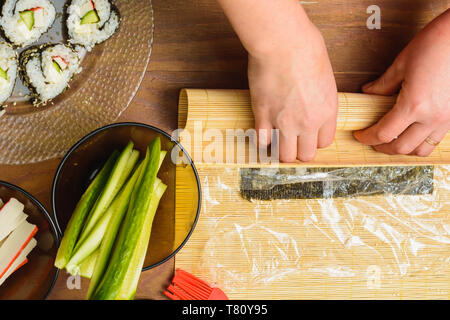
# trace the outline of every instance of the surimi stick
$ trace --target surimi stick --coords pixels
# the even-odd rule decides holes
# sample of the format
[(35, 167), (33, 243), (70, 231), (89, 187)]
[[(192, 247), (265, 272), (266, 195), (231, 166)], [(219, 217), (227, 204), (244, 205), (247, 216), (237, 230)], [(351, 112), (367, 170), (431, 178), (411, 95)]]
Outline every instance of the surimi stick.
[(0, 285), (2, 285), (5, 280), (16, 271), (21, 267), (28, 262), (27, 256), (34, 248), (37, 244), (37, 241), (33, 238), (32, 238), (14, 262), (10, 267), (6, 273), (1, 277), (0, 278)]
[(24, 258), (26, 259), (22, 261), (14, 270), (11, 274), (18, 270), (19, 269), (27, 263), (28, 263), (28, 258)]
[(11, 233), (8, 237), (3, 243), (0, 248), (0, 277), (2, 277), (8, 270), (23, 250), (27, 247), (28, 243), (32, 240), (38, 229), (37, 226), (31, 224), (24, 220), (21, 225)]
[(11, 198), (0, 210), (0, 242), (5, 238), (23, 222), (27, 217), (27, 215), (23, 213), (24, 205), (14, 198)]

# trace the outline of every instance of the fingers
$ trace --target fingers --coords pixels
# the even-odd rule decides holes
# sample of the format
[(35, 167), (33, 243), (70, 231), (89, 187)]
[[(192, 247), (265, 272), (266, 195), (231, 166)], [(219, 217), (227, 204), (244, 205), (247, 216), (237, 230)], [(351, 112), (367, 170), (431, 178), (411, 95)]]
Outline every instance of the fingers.
[(431, 129), (425, 125), (418, 123), (414, 123), (409, 127), (396, 139), (389, 143), (373, 146), (376, 151), (391, 155), (398, 154), (409, 154), (415, 150), (418, 146), (422, 144), (425, 139), (430, 135)]
[(297, 157), (300, 161), (304, 161), (305, 162), (313, 160), (316, 154), (317, 146), (318, 142), (318, 136), (317, 132), (313, 132), (309, 133), (304, 133), (300, 135), (297, 139)]
[(257, 115), (255, 118), (255, 127), (257, 132), (258, 140), (258, 146), (262, 148), (267, 146), (270, 145), (271, 141), (271, 131), (273, 127), (271, 123), (267, 117), (261, 115)]
[(426, 157), (430, 155), (434, 150), (436, 147), (435, 143), (438, 143), (443, 140), (446, 135), (449, 129), (445, 128), (440, 128), (431, 133), (427, 138), (431, 139), (427, 141), (423, 141), (412, 153), (409, 154), (422, 157)]
[(318, 148), (325, 148), (331, 145), (333, 142), (335, 135), (337, 122), (336, 121), (336, 117), (332, 117), (323, 124), (319, 131), (318, 136)]
[(405, 113), (400, 104), (397, 104), (381, 119), (374, 125), (366, 129), (354, 132), (354, 137), (363, 144), (374, 146), (389, 143), (399, 136), (403, 131), (411, 125), (414, 121), (411, 114)]
[(290, 163), (295, 162), (295, 161), (297, 157), (297, 135), (293, 132), (288, 132), (284, 131), (284, 132), (280, 130), (279, 139), (279, 149), (280, 161)]
[(402, 82), (404, 78), (404, 72), (402, 67), (401, 69), (401, 59), (396, 59), (394, 62), (381, 77), (374, 81), (366, 84), (362, 87), (362, 91), (369, 94), (388, 95), (392, 95), (396, 93), (400, 89)]

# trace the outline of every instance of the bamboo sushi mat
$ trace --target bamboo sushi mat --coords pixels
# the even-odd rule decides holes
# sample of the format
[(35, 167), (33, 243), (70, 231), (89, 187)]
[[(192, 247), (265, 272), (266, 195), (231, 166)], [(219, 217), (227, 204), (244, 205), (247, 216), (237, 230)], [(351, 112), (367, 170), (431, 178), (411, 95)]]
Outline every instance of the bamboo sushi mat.
[[(335, 141), (330, 147), (319, 150), (314, 161), (306, 163), (297, 163), (296, 166), (340, 166), (383, 165), (405, 165), (450, 164), (450, 135), (447, 135), (430, 156), (425, 158), (405, 155), (387, 155), (376, 152), (370, 147), (360, 143), (353, 138), (352, 131), (365, 128), (373, 124), (385, 114), (395, 104), (395, 97), (378, 96), (352, 93), (339, 93), (339, 108)], [(254, 127), (254, 120), (251, 108), (251, 100), (247, 90), (229, 90), (183, 89), (180, 94), (178, 124), (180, 128), (185, 128), (186, 132), (190, 134), (190, 139), (186, 139), (181, 135), (180, 140), (184, 147), (188, 149), (196, 164), (208, 165), (211, 161), (204, 159), (205, 150), (213, 143), (227, 143), (226, 129), (239, 129), (246, 130)], [(223, 165), (240, 166), (254, 166), (246, 159), (240, 161), (236, 155), (231, 161), (227, 161), (227, 157), (225, 153), (216, 163)], [(218, 141), (217, 137), (210, 137), (204, 134), (208, 131), (210, 135), (220, 132), (223, 137), (222, 141)], [(199, 142), (199, 133), (205, 135)], [(248, 145), (248, 140), (244, 143)]]
[[(449, 147), (448, 136), (431, 158), (397, 157), (381, 156), (353, 142), (349, 130), (370, 125), (393, 104), (393, 100), (387, 97), (377, 98), (360, 95), (340, 94), (340, 108), (351, 109), (362, 105), (364, 110), (357, 118), (345, 112), (340, 112), (335, 145), (321, 152), (313, 166), (381, 165), (396, 164), (400, 165), (431, 164), (436, 165), (434, 173), (434, 190), (432, 194), (416, 196), (379, 196), (330, 199), (247, 201), (240, 196), (240, 168), (250, 165), (245, 163), (219, 164), (195, 162), (202, 186), (202, 210), (194, 232), (189, 240), (176, 257), (176, 267), (184, 269), (222, 288), (231, 299), (450, 299), (450, 174)], [(201, 118), (206, 128), (216, 127), (223, 131), (232, 122), (231, 128), (252, 126), (250, 104), (247, 91), (203, 90), (188, 90), (181, 93), (179, 112), (179, 127), (193, 128), (192, 120)], [(186, 207), (191, 199), (183, 190), (183, 170), (177, 173), (177, 207)], [(183, 225), (183, 216), (176, 216), (177, 225)], [(352, 107), (342, 107), (342, 102), (351, 100)], [(216, 108), (220, 114), (215, 116)]]

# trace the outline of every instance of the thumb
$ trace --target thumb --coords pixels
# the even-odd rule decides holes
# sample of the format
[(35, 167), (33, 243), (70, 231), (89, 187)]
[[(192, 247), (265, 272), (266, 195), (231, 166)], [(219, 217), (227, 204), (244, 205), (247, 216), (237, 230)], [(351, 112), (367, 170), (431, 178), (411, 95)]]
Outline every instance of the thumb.
[(363, 86), (362, 89), (363, 92), (368, 94), (387, 95), (391, 95), (395, 94), (400, 90), (402, 83), (404, 79), (404, 74), (403, 67), (401, 67), (402, 63), (401, 64), (400, 59), (396, 59), (394, 62), (386, 71), (381, 77), (374, 81), (368, 83)]

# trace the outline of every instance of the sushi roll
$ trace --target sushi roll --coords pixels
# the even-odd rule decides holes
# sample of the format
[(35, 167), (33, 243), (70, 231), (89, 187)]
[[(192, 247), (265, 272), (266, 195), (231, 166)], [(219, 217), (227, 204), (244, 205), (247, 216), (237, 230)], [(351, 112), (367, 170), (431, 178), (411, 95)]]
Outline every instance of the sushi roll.
[(56, 12), (52, 3), (48, 0), (5, 0), (2, 8), (0, 22), (5, 35), (11, 43), (18, 47), (23, 47), (31, 44), (37, 41), (51, 26), (55, 19)]
[[(18, 64), (17, 54), (10, 44), (0, 41), (0, 105), (4, 103), (11, 95), (14, 88), (15, 83), (17, 74)], [(0, 114), (2, 113), (2, 109), (0, 106)]]
[(32, 47), (22, 52), (19, 59), (20, 72), (19, 73), (23, 82), (30, 90), (33, 103), (37, 104), (44, 103), (54, 98), (65, 90), (73, 76), (81, 71), (80, 62), (78, 52), (66, 45), (62, 44), (46, 44)]
[(69, 37), (72, 44), (76, 44), (84, 46), (89, 51), (96, 45), (106, 40), (112, 36), (118, 28), (120, 23), (120, 16), (116, 7), (108, 0), (72, 0), (70, 5), (68, 8), (68, 15), (67, 24)]

